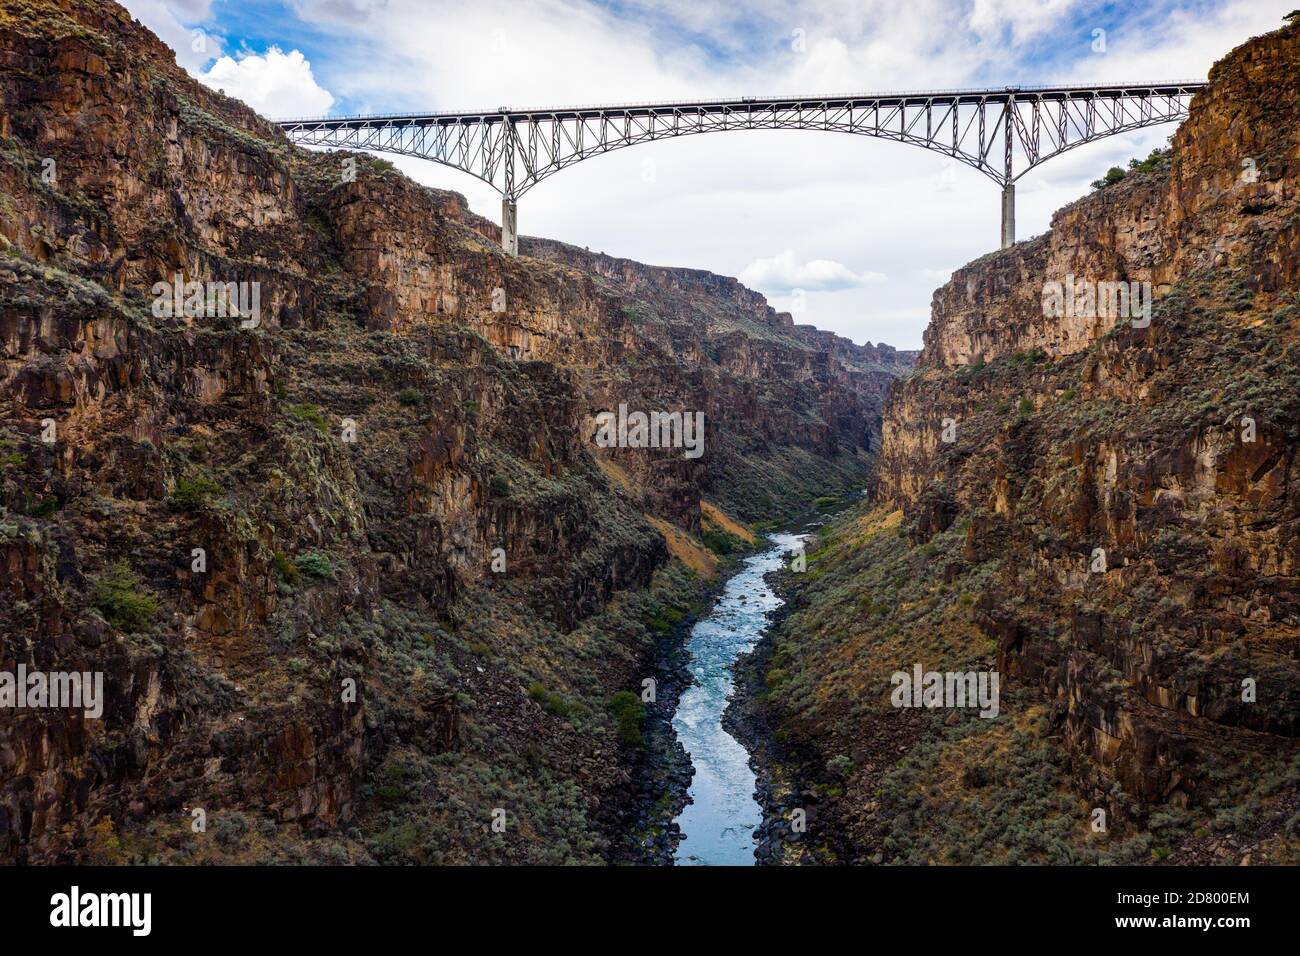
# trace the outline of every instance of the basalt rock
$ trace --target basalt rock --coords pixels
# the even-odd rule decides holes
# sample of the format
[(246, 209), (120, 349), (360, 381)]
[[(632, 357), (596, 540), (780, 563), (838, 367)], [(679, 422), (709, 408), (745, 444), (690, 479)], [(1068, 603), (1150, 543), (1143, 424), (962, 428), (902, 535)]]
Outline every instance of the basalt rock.
[[(1205, 722), (1293, 739), (1297, 729), (1297, 671), (1286, 638), (1296, 621), (1297, 531), (1294, 334), (1300, 275), (1300, 139), (1293, 118), (1300, 115), (1300, 32), (1293, 26), (1249, 43), (1218, 64), (1176, 135), (1168, 161), (1152, 172), (1137, 173), (1058, 212), (1049, 233), (960, 269), (937, 293), (919, 373), (894, 390), (886, 410), (878, 495), (915, 518), (923, 541), (944, 528), (935, 501), (953, 499), (952, 514), (1003, 516), (1010, 538), (1002, 585), (1013, 590), (1029, 587), (1073, 623), (1065, 641), (1045, 640), (1031, 630), (1012, 645), (1000, 642), (999, 665), (1069, 702), (1070, 741), (1094, 758), (1097, 770), (1147, 801), (1160, 802), (1205, 772), (1217, 733), (1192, 729)], [(1128, 316), (1058, 317), (1043, 307), (1043, 285), (1066, 277), (1147, 282), (1155, 289), (1155, 312), (1149, 328)], [(1142, 628), (1105, 612), (1080, 618), (1080, 606), (1116, 604), (1137, 592), (1149, 596)], [(1268, 680), (1270, 701), (1241, 702), (1243, 679)], [(1122, 677), (1123, 693), (1105, 683), (1086, 662), (1099, 656)], [(1268, 363), (1261, 390), (1241, 389), (1246, 364)], [(1252, 743), (1265, 748), (1281, 744), (1266, 737)]]
[[(1300, 677), (1296, 641), (1300, 619), (1300, 354), (1300, 23), (1247, 42), (1216, 65), (1166, 154), (1057, 212), (1048, 233), (967, 264), (937, 291), (917, 370), (890, 390), (872, 502), (832, 529), (821, 574), (776, 644), (778, 684), (771, 696), (787, 734), (802, 745), (816, 781), (849, 791), (830, 810), (850, 836), (849, 856), (921, 861), (1038, 860), (1203, 858), (1204, 831), (1235, 827), (1238, 840), (1262, 848), (1256, 859), (1288, 860), (1295, 832), (1284, 823), (1295, 806)], [(1003, 675), (1004, 731), (940, 712), (930, 730), (901, 734), (910, 718), (888, 704), (888, 677), (920, 660), (929, 668), (945, 660)], [(1154, 300), (1151, 313), (1060, 314), (1050, 303), (1051, 284), (1148, 283)], [(1062, 771), (1081, 808), (1057, 807), (1080, 824), (1007, 823), (1011, 806), (1032, 805), (1037, 781)], [(973, 763), (1017, 766), (959, 801), (937, 782)], [(967, 841), (990, 789), (1000, 794), (1004, 831)], [(1089, 808), (1106, 810), (1115, 844), (1088, 834)], [(828, 774), (819, 764), (838, 755), (858, 770)], [(1152, 838), (1145, 827), (1172, 819), (1186, 826)], [(833, 608), (852, 612), (836, 637)], [(917, 752), (916, 763), (895, 765), (900, 752)], [(1150, 849), (1141, 839), (1183, 841)]]
[[(100, 721), (70, 709), (0, 714), (0, 859), (33, 862), (219, 861), (586, 862), (624, 858), (639, 752), (617, 736), (608, 701), (655, 671), (663, 615), (688, 612), (705, 585), (674, 558), (654, 522), (696, 534), (705, 495), (740, 516), (776, 518), (860, 485), (869, 465), (886, 384), (912, 357), (793, 326), (729, 278), (624, 263), (626, 282), (557, 244), (525, 239), (525, 256), (505, 257), (495, 228), (453, 193), (419, 187), (371, 156), (300, 151), (248, 107), (191, 80), (166, 47), (116, 5), (98, 0), (2, 0), (0, 19), (0, 666), (104, 672), (107, 701)], [(692, 460), (678, 448), (598, 448), (595, 416), (618, 407), (705, 413), (705, 454)], [(176, 313), (198, 281), (258, 292), (256, 315), (210, 300)], [(495, 809), (506, 811), (507, 833), (492, 830)]]

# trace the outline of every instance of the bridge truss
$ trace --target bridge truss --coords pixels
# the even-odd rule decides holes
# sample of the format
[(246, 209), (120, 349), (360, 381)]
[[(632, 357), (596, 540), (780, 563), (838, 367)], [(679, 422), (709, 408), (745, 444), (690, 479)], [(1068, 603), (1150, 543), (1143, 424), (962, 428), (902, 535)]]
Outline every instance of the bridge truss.
[(517, 252), (516, 218), (518, 197), (552, 174), (594, 156), (646, 142), (702, 133), (752, 129), (805, 129), (841, 132), (907, 143), (944, 154), (983, 173), (1003, 188), (1002, 246), (1014, 243), (1014, 183), (1030, 170), (1056, 155), (1100, 138), (1186, 118), (1191, 97), (1206, 85), (1200, 81), (1070, 87), (1018, 87), (800, 98), (785, 97), (515, 110), (504, 107), (491, 111), (290, 119), (277, 122), (292, 140), (302, 145), (383, 152), (418, 157), (456, 168), (492, 185), (503, 196), (503, 244), (512, 255)]

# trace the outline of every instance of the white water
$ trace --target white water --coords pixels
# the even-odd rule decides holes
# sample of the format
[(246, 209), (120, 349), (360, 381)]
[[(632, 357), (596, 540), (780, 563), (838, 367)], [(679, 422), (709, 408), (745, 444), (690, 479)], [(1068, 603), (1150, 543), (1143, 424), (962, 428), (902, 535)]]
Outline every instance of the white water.
[(738, 656), (755, 646), (770, 618), (770, 613), (782, 603), (763, 580), (764, 575), (780, 567), (805, 536), (785, 534), (768, 535), (771, 548), (745, 560), (742, 570), (728, 581), (713, 610), (694, 625), (687, 643), (694, 682), (682, 695), (672, 724), (695, 769), (689, 792), (692, 801), (676, 820), (685, 836), (677, 847), (676, 863), (687, 865), (753, 865), (754, 859), (753, 832), (761, 821), (761, 809), (754, 799), (755, 777), (748, 764), (749, 754), (722, 726), (721, 720), (733, 687), (733, 665)]

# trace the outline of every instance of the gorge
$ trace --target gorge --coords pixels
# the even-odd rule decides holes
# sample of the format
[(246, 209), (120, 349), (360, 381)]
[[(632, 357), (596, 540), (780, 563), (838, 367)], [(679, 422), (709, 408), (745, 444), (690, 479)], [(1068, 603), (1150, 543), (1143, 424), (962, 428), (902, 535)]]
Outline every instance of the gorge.
[[(517, 257), (459, 194), (420, 186), (374, 155), (301, 149), (249, 107), (193, 80), (169, 48), (112, 0), (0, 0), (0, 670), (102, 676), (95, 709), (25, 708), (0, 712), (0, 864), (929, 864), (1296, 863), (1300, 828), (1300, 463), (1300, 18), (1244, 44), (1216, 64), (1169, 147), (1057, 212), (1049, 232), (967, 263), (936, 291), (920, 354), (801, 326), (734, 279), (699, 270), (648, 265), (545, 238), (519, 236)], [(919, 671), (970, 675), (986, 706), (893, 706), (891, 675)], [(1044, 306), (1044, 293), (1080, 281), (1138, 290), (1142, 316)], [(209, 308), (207, 291), (234, 288), (236, 308)], [(639, 413), (658, 439), (627, 433)]]

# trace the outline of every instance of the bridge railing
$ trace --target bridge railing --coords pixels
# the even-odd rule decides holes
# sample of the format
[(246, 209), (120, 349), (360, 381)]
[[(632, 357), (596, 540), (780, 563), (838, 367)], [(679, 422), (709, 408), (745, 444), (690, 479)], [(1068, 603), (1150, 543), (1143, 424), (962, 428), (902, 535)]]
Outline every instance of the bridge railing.
[(896, 91), (800, 96), (742, 96), (726, 99), (634, 102), (512, 109), (504, 115), (499, 107), (489, 109), (417, 113), (385, 113), (275, 118), (271, 121), (281, 126), (317, 122), (366, 122), (397, 120), (411, 121), (468, 118), (497, 118), (507, 115), (527, 116), (641, 109), (660, 110), (714, 108), (733, 106), (747, 107), (779, 103), (803, 103), (814, 104), (829, 101), (845, 101), (910, 98), (939, 98), (952, 96), (1022, 94), (1028, 96), (1044, 93), (1086, 93), (1169, 88), (1204, 87), (1205, 79), (1117, 82), (1102, 84), (1063, 85), (1018, 85), (930, 90)]

